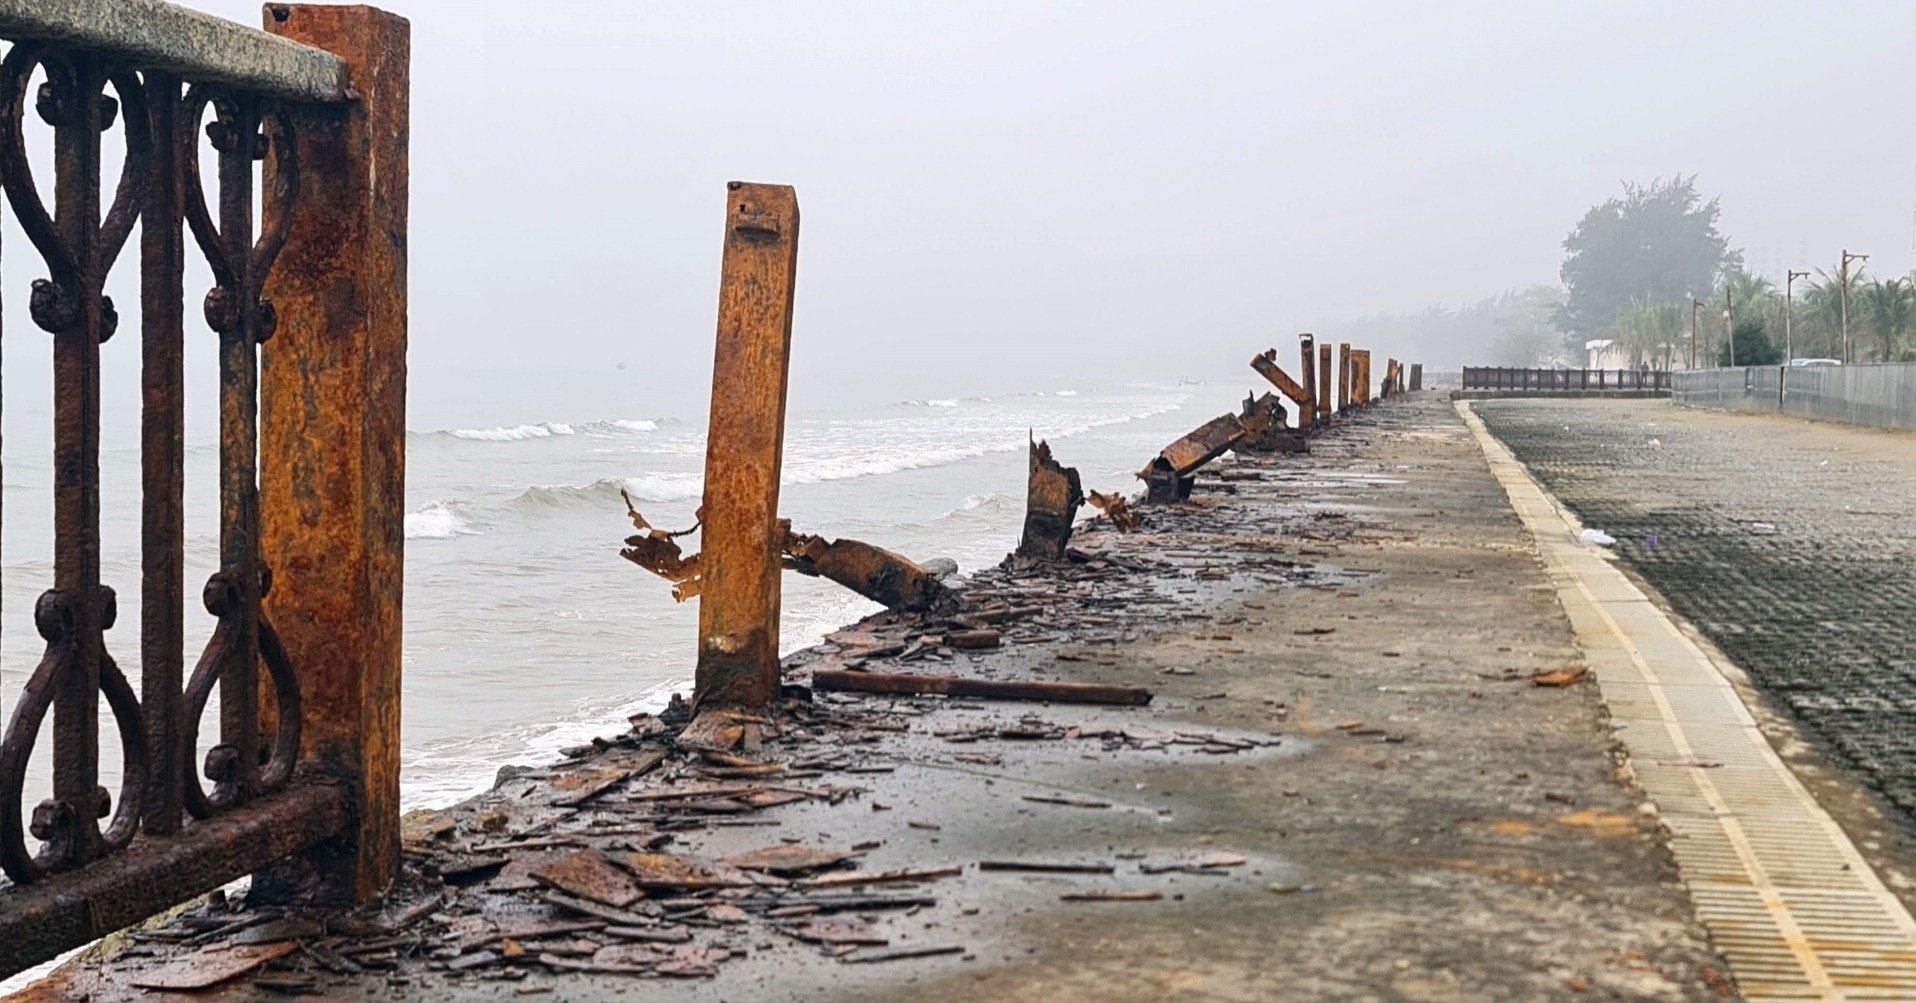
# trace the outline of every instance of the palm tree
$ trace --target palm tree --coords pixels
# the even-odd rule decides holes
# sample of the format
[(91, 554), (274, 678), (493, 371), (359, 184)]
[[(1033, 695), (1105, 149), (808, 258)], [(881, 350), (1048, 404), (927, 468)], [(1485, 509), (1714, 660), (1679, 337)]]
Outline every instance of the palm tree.
[(1852, 290), (1852, 311), (1859, 313), (1866, 321), (1868, 329), (1880, 340), (1880, 361), (1890, 361), (1900, 355), (1902, 339), (1916, 326), (1916, 288), (1909, 280), (1894, 278), (1887, 280), (1876, 280)]

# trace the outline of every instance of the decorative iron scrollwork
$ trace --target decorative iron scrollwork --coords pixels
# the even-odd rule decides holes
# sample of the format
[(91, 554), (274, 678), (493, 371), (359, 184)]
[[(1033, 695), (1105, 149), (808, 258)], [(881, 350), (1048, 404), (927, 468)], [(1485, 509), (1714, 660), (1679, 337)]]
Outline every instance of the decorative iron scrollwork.
[[(128, 239), (146, 198), (151, 148), (142, 81), (97, 57), (20, 44), (0, 62), (0, 186), (50, 273), (34, 283), (29, 312), (36, 324), (54, 336), (55, 581), (36, 606), (35, 622), (47, 645), (0, 742), (0, 867), (16, 882), (29, 882), (49, 872), (76, 867), (127, 844), (139, 826), (148, 762), (140, 704), (103, 642), (117, 615), (114, 593), (100, 582), (99, 496), (100, 344), (113, 334), (118, 316), (104, 292), (105, 278)], [(35, 808), (29, 831), (44, 843), (38, 855), (29, 855), (19, 821), (27, 763), (49, 708), (54, 714), (54, 795)], [(35, 95), (35, 112), (55, 131), (55, 212), (48, 211), (38, 192), (24, 149), (26, 89), (37, 68), (47, 76)], [(124, 749), (124, 780), (117, 812), (98, 780), (98, 700), (105, 695)], [(125, 129), (126, 157), (113, 201), (103, 215), (100, 207), (101, 137), (122, 110), (133, 127)]]

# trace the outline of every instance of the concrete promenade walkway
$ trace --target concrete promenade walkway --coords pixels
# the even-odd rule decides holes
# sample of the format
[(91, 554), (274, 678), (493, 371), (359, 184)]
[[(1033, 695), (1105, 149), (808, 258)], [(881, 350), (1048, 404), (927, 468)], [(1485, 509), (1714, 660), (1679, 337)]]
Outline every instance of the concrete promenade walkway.
[(1916, 997), (1916, 923), (1838, 823), (1776, 753), (1718, 660), (1692, 639), (1582, 532), (1586, 528), (1557, 504), (1468, 408), (1460, 405), (1520, 517), (1532, 534), (1630, 757), (1630, 768), (1659, 810), (1697, 912), (1732, 965), (1745, 999), (1908, 1000)]
[(647, 721), (569, 763), (506, 782), (492, 794), (413, 822), (407, 889), (371, 915), (284, 918), (235, 906), (205, 906), (76, 967), (29, 999), (169, 999), (135, 984), (216, 967), (238, 950), (268, 959), (181, 999), (508, 1000), (1347, 1000), (1362, 1001), (1717, 1000), (1736, 992), (1681, 883), (1657, 813), (1633, 781), (1558, 594), (1473, 433), (1450, 403), (1416, 394), (1380, 404), (1314, 441), (1312, 455), (1240, 459), (1200, 478), (1194, 504), (1147, 509), (1143, 532), (1084, 531), (1075, 542), (1088, 559), (1061, 570), (1010, 569), (977, 575), (966, 591), (971, 610), (1005, 609), (1003, 648), (944, 656), (908, 642), (940, 627), (879, 617), (792, 661), (793, 684), (821, 666), (1146, 685), (1158, 696), (1144, 709), (796, 694), (775, 736), (745, 764), (677, 750), (671, 722)]

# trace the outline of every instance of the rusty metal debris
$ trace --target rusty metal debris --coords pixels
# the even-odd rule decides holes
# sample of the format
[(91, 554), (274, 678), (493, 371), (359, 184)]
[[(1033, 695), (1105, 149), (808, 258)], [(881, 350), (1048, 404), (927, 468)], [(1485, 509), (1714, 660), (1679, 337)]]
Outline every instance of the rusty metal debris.
[(1093, 490), (1087, 499), (1106, 516), (1121, 533), (1128, 533), (1140, 528), (1141, 522), (1136, 513), (1132, 511), (1125, 497), (1117, 493), (1106, 494)]
[[(1239, 419), (1245, 430), (1245, 437), (1235, 448), (1252, 452), (1302, 453), (1308, 451), (1307, 442), (1301, 430), (1288, 427), (1285, 410), (1282, 403), (1275, 394), (1267, 392), (1260, 397), (1254, 394), (1248, 395), (1243, 404)], [(1310, 409), (1300, 406), (1300, 414), (1309, 413)]]
[(1140, 706), (1150, 703), (1152, 692), (1144, 688), (1131, 686), (1041, 681), (991, 680), (952, 676), (896, 674), (820, 669), (813, 672), (813, 687), (823, 690), (903, 694), (935, 694), (995, 699)]
[(1246, 433), (1236, 415), (1227, 413), (1211, 420), (1167, 446), (1135, 475), (1147, 484), (1146, 502), (1169, 503), (1188, 499), (1194, 482), (1194, 474), (1200, 467), (1221, 455), (1242, 440)]
[(621, 496), (627, 507), (629, 516), (638, 534), (627, 538), (621, 556), (665, 579), (672, 584), (672, 592), (675, 599), (681, 602), (699, 595), (699, 555), (684, 556), (675, 538), (697, 531), (699, 523), (684, 531), (668, 531), (653, 527), (635, 507), (628, 492), (621, 488)]
[(1016, 553), (1020, 556), (1049, 560), (1064, 559), (1078, 508), (1085, 500), (1078, 470), (1065, 467), (1054, 459), (1047, 442), (1039, 440), (1030, 443), (1027, 506), (1023, 529)]
[[(832, 580), (889, 608), (909, 610), (932, 609), (949, 595), (934, 573), (900, 555), (861, 541), (844, 538), (835, 541), (793, 532), (787, 521), (779, 520), (782, 567), (803, 574)], [(622, 491), (631, 520), (640, 533), (627, 538), (620, 555), (672, 583), (674, 599), (682, 601), (699, 595), (702, 589), (701, 555), (684, 556), (677, 539), (701, 528), (696, 524), (688, 530), (668, 531), (653, 527), (633, 505), (629, 495)]]
[(950, 598), (937, 576), (924, 567), (898, 554), (864, 542), (845, 538), (829, 541), (821, 537), (794, 533), (787, 522), (780, 520), (785, 567), (806, 575), (828, 578), (890, 609), (919, 611), (933, 609)]
[(1254, 356), (1250, 365), (1302, 411), (1315, 410), (1314, 394), (1308, 384), (1301, 384), (1291, 378), (1276, 362), (1277, 350), (1273, 348)]

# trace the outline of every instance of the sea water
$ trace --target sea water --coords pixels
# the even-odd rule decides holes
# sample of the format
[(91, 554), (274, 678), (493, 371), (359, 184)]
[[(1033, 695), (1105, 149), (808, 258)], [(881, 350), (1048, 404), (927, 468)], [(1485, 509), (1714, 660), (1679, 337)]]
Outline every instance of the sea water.
[[(603, 395), (485, 394), (483, 406), (414, 392), (407, 438), (402, 790), (405, 808), (444, 805), (488, 788), (501, 765), (549, 762), (564, 747), (622, 729), (627, 714), (656, 707), (691, 683), (697, 602), (675, 603), (667, 584), (618, 556), (621, 540), (632, 532), (620, 494), (623, 489), (654, 526), (691, 527), (701, 494), (705, 415), (607, 405)], [(1028, 433), (1050, 440), (1059, 461), (1080, 468), (1087, 489), (1133, 492), (1133, 472), (1163, 444), (1236, 403), (1239, 386), (1109, 382), (796, 409), (788, 414), (780, 510), (802, 533), (859, 538), (918, 559), (950, 557), (966, 572), (993, 565), (1015, 546), (1023, 516)], [(33, 601), (52, 582), (50, 415), (29, 406), (5, 412), (4, 522), (0, 524), (0, 709), (9, 713), (43, 648), (30, 622)], [(140, 483), (136, 407), (112, 397), (102, 441), (103, 578), (118, 594), (119, 621), (107, 634), (107, 646), (138, 688)], [(188, 436), (187, 671), (214, 625), (197, 601), (199, 587), (217, 567), (217, 446), (209, 408), (191, 413)], [(834, 583), (786, 575), (780, 644), (788, 653), (877, 608)], [(47, 794), (51, 723), (44, 725), (28, 783), (25, 810)], [(110, 788), (119, 784), (118, 747), (103, 719), (102, 778)], [(203, 718), (199, 759), (216, 738), (217, 711)], [(282, 575), (276, 588), (298, 587)]]

